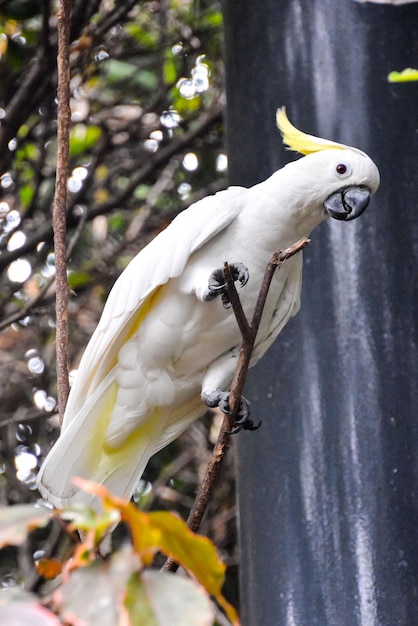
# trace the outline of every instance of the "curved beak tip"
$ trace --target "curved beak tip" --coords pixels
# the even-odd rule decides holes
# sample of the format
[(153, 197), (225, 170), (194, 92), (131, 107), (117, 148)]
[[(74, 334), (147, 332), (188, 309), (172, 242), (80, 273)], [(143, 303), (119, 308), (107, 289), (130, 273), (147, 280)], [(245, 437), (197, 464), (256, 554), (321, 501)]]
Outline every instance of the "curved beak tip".
[(324, 202), (324, 206), (329, 215), (335, 219), (345, 221), (350, 221), (355, 219), (361, 215), (368, 206), (371, 194), (369, 189), (365, 187), (350, 187), (331, 194)]

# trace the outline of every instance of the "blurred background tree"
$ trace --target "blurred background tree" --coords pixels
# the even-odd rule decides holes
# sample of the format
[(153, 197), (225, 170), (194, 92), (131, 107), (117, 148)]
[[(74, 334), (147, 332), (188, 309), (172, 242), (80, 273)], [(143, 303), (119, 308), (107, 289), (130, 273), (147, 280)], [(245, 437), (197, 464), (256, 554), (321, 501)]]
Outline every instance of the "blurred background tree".
[[(71, 49), (72, 128), (71, 132), (68, 217), (69, 241), (69, 281), (72, 292), (69, 315), (70, 362), (74, 370), (97, 323), (110, 287), (131, 258), (180, 211), (200, 198), (225, 187), (227, 162), (224, 150), (222, 118), (224, 99), (222, 47), (222, 20), (219, 3), (214, 0), (168, 0), (152, 1), (74, 0), (72, 14)], [(54, 261), (51, 219), (56, 157), (56, 28), (58, 1), (49, 0), (0, 0), (0, 371), (0, 505), (37, 500), (36, 471), (58, 433), (54, 337)], [(147, 508), (174, 508), (186, 516), (216, 433), (217, 419), (210, 416), (194, 425), (181, 439), (152, 460), (138, 490), (137, 499)], [(236, 562), (232, 471), (227, 472), (218, 501), (213, 502), (203, 529), (217, 544), (229, 565)], [(0, 572), (10, 582), (11, 568)]]

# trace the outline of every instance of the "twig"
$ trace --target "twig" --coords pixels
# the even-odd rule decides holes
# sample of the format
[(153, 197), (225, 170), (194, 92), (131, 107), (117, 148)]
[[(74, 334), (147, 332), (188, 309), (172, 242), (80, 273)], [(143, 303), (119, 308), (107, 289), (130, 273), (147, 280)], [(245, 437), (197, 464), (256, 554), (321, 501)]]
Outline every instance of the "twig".
[[(243, 310), (228, 264), (225, 264), (224, 271), (229, 298), (241, 332), (243, 339), (234, 378), (232, 382), (229, 397), (230, 413), (225, 415), (218, 439), (215, 445), (204, 476), (188, 518), (187, 523), (190, 529), (197, 533), (220, 473), (221, 466), (229, 446), (231, 432), (236, 422), (240, 403), (254, 345), (269, 289), (275, 271), (288, 259), (300, 251), (311, 241), (307, 238), (303, 238), (285, 250), (275, 252), (266, 267), (252, 319), (250, 324)], [(167, 571), (175, 571), (179, 565), (169, 557), (162, 568)]]
[(55, 416), (55, 411), (49, 412), (45, 410), (29, 410), (24, 414), (20, 412), (10, 417), (5, 418), (0, 421), (0, 429), (10, 427), (8, 426), (24, 423), (40, 421), (44, 421), (48, 418)]
[[(248, 334), (243, 337), (243, 341), (239, 356), (234, 378), (231, 385), (231, 389), (229, 399), (230, 413), (225, 416), (225, 427), (229, 426), (230, 431), (234, 427), (248, 369), (254, 345), (261, 319), (271, 282), (276, 269), (282, 265), (285, 261), (293, 256), (304, 248), (311, 241), (305, 237), (283, 251), (276, 251), (272, 256), (266, 267), (252, 319), (248, 329)], [(231, 276), (228, 280), (228, 291), (233, 309), (238, 321), (238, 316), (244, 315), (242, 308), (235, 308), (231, 295), (235, 292), (237, 298), (239, 299), (236, 288)], [(243, 323), (240, 320), (239, 325)]]
[(42, 4), (42, 26), (41, 37), (43, 53), (45, 58), (49, 58), (50, 46), (50, 22), (51, 4), (50, 0), (45, 0)]
[[(24, 307), (19, 309), (12, 313), (6, 318), (0, 320), (0, 332), (10, 325), (24, 319), (32, 310), (36, 305), (42, 301), (44, 297), (55, 281), (56, 277), (55, 274), (49, 278), (45, 284), (40, 290), (37, 295), (27, 302)], [(81, 234), (83, 226), (86, 220), (87, 215), (85, 211), (81, 217), (76, 230), (73, 235), (67, 248), (67, 261), (69, 261), (73, 250)]]
[(90, 25), (89, 34), (95, 42), (99, 40), (114, 26), (122, 22), (130, 11), (131, 11), (137, 2), (137, 0), (132, 0), (126, 1), (122, 5), (116, 6), (110, 11), (94, 25)]
[(56, 273), (56, 344), (57, 366), (57, 390), (60, 421), (62, 420), (69, 392), (68, 359), (68, 304), (69, 294), (67, 278), (66, 245), (66, 221), (67, 183), (69, 164), (69, 137), (71, 121), (70, 100), (70, 67), (69, 52), (71, 0), (61, 0), (58, 15), (58, 54), (57, 58), (58, 80), (58, 144), (56, 184), (53, 213), (54, 246)]
[[(178, 137), (173, 138), (167, 145), (161, 147), (157, 152), (150, 155), (137, 171), (132, 173), (129, 184), (119, 193), (114, 195), (108, 200), (96, 206), (89, 210), (86, 218), (89, 222), (98, 215), (105, 215), (116, 209), (126, 205), (130, 200), (134, 189), (150, 176), (161, 166), (167, 163), (171, 158), (189, 147), (195, 140), (204, 135), (222, 117), (223, 105), (221, 101), (216, 101), (207, 112), (200, 115), (193, 127)], [(41, 241), (50, 241), (52, 237), (51, 226), (49, 222), (44, 224), (32, 235), (28, 235), (26, 242), (18, 249), (7, 251), (0, 256), (0, 272), (13, 261), (28, 253), (32, 252)], [(70, 212), (67, 216), (67, 226), (72, 227), (75, 221), (74, 214)], [(87, 200), (83, 197), (84, 190), (74, 198), (76, 203), (82, 203)]]

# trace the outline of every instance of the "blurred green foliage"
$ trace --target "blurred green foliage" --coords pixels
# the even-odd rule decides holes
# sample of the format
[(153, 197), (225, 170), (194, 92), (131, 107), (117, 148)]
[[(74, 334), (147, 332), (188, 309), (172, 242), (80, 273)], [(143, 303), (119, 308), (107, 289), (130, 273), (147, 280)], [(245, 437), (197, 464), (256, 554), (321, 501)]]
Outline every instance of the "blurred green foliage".
[[(0, 598), (0, 620), (4, 623), (35, 623), (40, 626), (51, 626), (60, 623), (93, 625), (100, 622), (111, 626), (156, 624), (170, 626), (211, 626), (214, 622), (214, 612), (209, 596), (213, 597), (234, 626), (239, 626), (239, 619), (235, 610), (221, 594), (225, 576), (225, 564), (220, 560), (215, 547), (207, 538), (192, 532), (183, 521), (170, 512), (141, 512), (130, 502), (112, 496), (102, 485), (80, 480), (79, 485), (82, 489), (99, 495), (102, 507), (97, 511), (84, 505), (53, 512), (48, 509), (26, 504), (0, 508), (0, 548), (21, 545), (28, 540), (30, 530), (43, 528), (52, 520), (58, 521), (73, 540), (75, 529), (83, 531), (82, 539), (70, 543), (66, 557), (50, 558), (38, 552), (35, 557), (36, 570), (39, 581), (46, 583), (41, 604), (36, 595), (9, 586)], [(112, 529), (118, 521), (123, 521), (129, 530), (130, 540), (105, 560), (97, 560), (97, 550), (102, 540), (109, 540)], [(149, 571), (157, 552), (174, 559), (193, 577), (188, 579), (167, 572)], [(108, 608), (103, 619), (103, 607)], [(53, 585), (47, 585), (53, 579)]]
[[(71, 99), (72, 119), (68, 202), (69, 282), (72, 293), (69, 312), (70, 364), (75, 368), (99, 318), (110, 287), (133, 256), (181, 210), (195, 200), (226, 186), (222, 116), (224, 100), (222, 52), (222, 15), (217, 0), (104, 1), (74, 0), (72, 6), (71, 47)], [(0, 447), (0, 505), (36, 501), (36, 471), (58, 432), (56, 409), (55, 357), (54, 264), (51, 217), (54, 188), (57, 144), (56, 60), (58, 3), (54, 0), (0, 0)], [(149, 508), (176, 508), (184, 517), (187, 513), (214, 436), (209, 417), (194, 425), (181, 439), (152, 460), (137, 498)], [(233, 479), (222, 485), (223, 503), (213, 502), (203, 530), (212, 534), (230, 562), (234, 562), (235, 540)], [(188, 152), (196, 156), (194, 169), (186, 168)], [(19, 580), (22, 574), (18, 568), (6, 576)], [(222, 508), (221, 521), (213, 521)], [(156, 485), (150, 491), (148, 480)]]
[(418, 81), (418, 70), (411, 68), (406, 68), (400, 72), (396, 71), (390, 72), (388, 76), (388, 81), (394, 83), (403, 82)]

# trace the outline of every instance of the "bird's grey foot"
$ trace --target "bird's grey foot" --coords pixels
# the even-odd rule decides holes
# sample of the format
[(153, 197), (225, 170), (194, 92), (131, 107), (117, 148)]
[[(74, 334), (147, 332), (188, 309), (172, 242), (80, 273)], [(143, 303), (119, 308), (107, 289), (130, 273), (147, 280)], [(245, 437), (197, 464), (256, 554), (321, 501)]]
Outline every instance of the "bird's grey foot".
[[(235, 425), (232, 429), (230, 434), (235, 434), (242, 429), (247, 430), (257, 430), (262, 423), (254, 424), (253, 420), (250, 419), (251, 410), (251, 406), (248, 400), (242, 396), (240, 400), (240, 404)], [(210, 392), (202, 392), (202, 399), (206, 405), (212, 408), (217, 407), (224, 413), (229, 414), (231, 411), (229, 403), (229, 392), (218, 389)]]
[[(226, 309), (230, 307), (230, 303), (223, 271), (223, 269), (215, 269), (210, 275), (208, 281), (208, 288), (204, 295), (204, 300), (209, 301), (220, 295), (222, 300), (223, 305)], [(245, 286), (249, 278), (249, 272), (246, 266), (240, 262), (239, 262), (229, 264), (233, 280), (239, 282), (241, 287)]]

